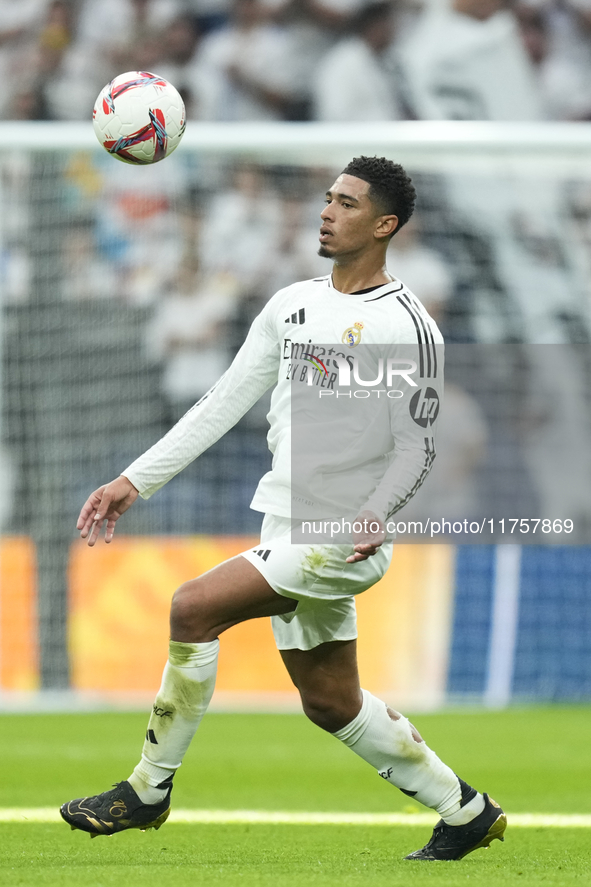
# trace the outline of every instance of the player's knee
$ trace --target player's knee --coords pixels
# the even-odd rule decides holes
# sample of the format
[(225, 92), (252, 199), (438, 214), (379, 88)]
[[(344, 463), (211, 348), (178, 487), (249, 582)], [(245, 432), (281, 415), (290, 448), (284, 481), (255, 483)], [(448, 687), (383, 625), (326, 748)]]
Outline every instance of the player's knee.
[(341, 729), (351, 722), (357, 715), (360, 707), (356, 699), (345, 697), (336, 698), (330, 694), (302, 692), (301, 696), (304, 713), (314, 724), (327, 731), (333, 733)]
[[(171, 637), (177, 637), (187, 631), (191, 632), (191, 636), (197, 642), (209, 639), (205, 637), (209, 629), (209, 615), (204, 601), (198, 590), (194, 581), (190, 581), (180, 586), (173, 595), (170, 614)], [(198, 635), (204, 634), (203, 639)]]
[(187, 587), (188, 583), (180, 586), (175, 592), (172, 599), (170, 614), (171, 626), (185, 626), (193, 620), (195, 610), (193, 596)]

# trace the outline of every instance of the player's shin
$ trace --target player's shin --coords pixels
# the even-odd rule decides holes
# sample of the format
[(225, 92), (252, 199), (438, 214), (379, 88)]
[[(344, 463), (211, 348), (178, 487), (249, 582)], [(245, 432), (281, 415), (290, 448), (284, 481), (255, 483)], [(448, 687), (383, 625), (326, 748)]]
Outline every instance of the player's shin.
[(214, 690), (218, 659), (219, 643), (218, 639), (207, 643), (189, 643), (170, 641), (169, 658), (164, 670), (161, 687), (155, 700), (148, 724), (141, 760), (129, 778), (130, 783), (143, 802), (149, 804), (157, 803), (165, 796), (168, 786), (158, 788), (163, 783), (170, 779), (181, 764), (186, 751), (207, 709)]
[(333, 734), (366, 761), (376, 768), (382, 777), (425, 806), (435, 809), (448, 824), (459, 825), (470, 821), (484, 809), (484, 798), (456, 776), (425, 743), (405, 717), (389, 711), (385, 703), (363, 690), (363, 705), (357, 717), (344, 728)]

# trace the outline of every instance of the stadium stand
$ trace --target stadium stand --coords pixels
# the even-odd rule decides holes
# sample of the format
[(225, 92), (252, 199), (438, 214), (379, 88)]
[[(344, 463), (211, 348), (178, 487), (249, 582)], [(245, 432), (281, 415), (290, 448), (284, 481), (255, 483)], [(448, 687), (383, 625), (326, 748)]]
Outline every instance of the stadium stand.
[[(376, 2), (359, 0), (155, 0), (2, 0), (0, 7), (0, 68), (5, 86), (0, 101), (0, 119), (88, 119), (94, 99), (106, 81), (125, 70), (155, 70), (173, 81), (184, 95), (190, 120), (329, 119), (318, 78), (329, 63), (331, 70), (350, 57), (357, 70), (369, 72), (380, 85), (381, 101), (372, 103), (374, 119), (528, 119), (583, 120), (591, 118), (591, 28), (587, 0), (522, 0), (510, 6), (479, 0), (455, 0), (449, 3)], [(362, 50), (359, 44), (369, 9), (390, 6), (395, 23), (389, 45)], [(504, 89), (501, 68), (510, 79), (511, 89)], [(442, 52), (444, 44), (454, 63), (451, 68)], [(435, 49), (427, 45), (433, 33)], [(446, 40), (436, 40), (445, 30)]]
[[(293, 280), (327, 271), (314, 249), (320, 197), (333, 168), (267, 158), (262, 144), (260, 155), (185, 150), (159, 166), (138, 171), (95, 151), (2, 150), (3, 212), (2, 249), (5, 339), (3, 471), (13, 477), (2, 502), (5, 530), (33, 539), (38, 563), (41, 686), (66, 687), (70, 679), (66, 640), (68, 553), (77, 511), (88, 490), (115, 474), (165, 431), (231, 360), (255, 314), (274, 291)], [(587, 176), (579, 168), (540, 166), (520, 192), (513, 187), (514, 171), (470, 171), (459, 156), (444, 169), (422, 161), (412, 171), (421, 199), (416, 219), (400, 242), (392, 244), (391, 268), (399, 262), (435, 311), (449, 343), (450, 424), (442, 432), (442, 473), (433, 480), (433, 499), (460, 514), (497, 517), (554, 510), (553, 517), (575, 517), (573, 541), (586, 542), (591, 522), (588, 506), (590, 434), (588, 378), (589, 276), (584, 261), (588, 236)], [(132, 535), (255, 534), (260, 518), (248, 508), (253, 489), (270, 462), (265, 446), (266, 402), (262, 402), (235, 429), (151, 500), (127, 515), (125, 532)], [(588, 571), (589, 547), (572, 550), (525, 548), (520, 569), (521, 606), (511, 660), (516, 694), (572, 697), (586, 693), (585, 670), (568, 671), (565, 644), (573, 644), (583, 663), (585, 607), (579, 622), (565, 613), (580, 605)], [(493, 618), (495, 549), (461, 545), (457, 554), (455, 610), (448, 688), (451, 695), (471, 698), (487, 693)], [(534, 344), (567, 349), (572, 359), (554, 358), (552, 411), (539, 398)], [(558, 634), (550, 671), (531, 663), (543, 660), (551, 609), (563, 605), (566, 624)], [(526, 228), (523, 213), (535, 214), (541, 180), (552, 195), (546, 227)], [(548, 569), (572, 578), (539, 588), (544, 613), (536, 618), (530, 601), (547, 559)], [(508, 250), (500, 234), (516, 220), (518, 252)], [(541, 260), (546, 268), (547, 298), (540, 300), (540, 281), (530, 270)], [(567, 449), (555, 443), (563, 427), (574, 429)], [(540, 470), (557, 451), (565, 456), (558, 468)], [(454, 499), (450, 499), (445, 476), (454, 475)], [(57, 509), (62, 519), (47, 519)], [(491, 218), (477, 209), (487, 205)]]
[[(220, 155), (190, 149), (134, 179), (127, 167), (96, 151), (15, 149), (5, 142), (0, 151), (2, 221), (0, 239), (4, 332), (0, 519), (4, 532), (33, 540), (37, 565), (40, 683), (46, 689), (66, 688), (71, 680), (67, 633), (69, 552), (77, 510), (90, 489), (116, 473), (168, 428), (228, 365), (254, 317), (271, 294), (285, 284), (327, 272), (315, 249), (320, 194), (339, 165), (332, 150), (279, 159), (251, 149)], [(391, 266), (428, 302), (451, 346), (506, 347), (517, 370), (527, 363), (531, 345), (565, 346), (574, 359), (562, 361), (562, 389), (550, 378), (551, 410), (533, 388), (518, 384), (497, 398), (489, 393), (507, 382), (486, 366), (487, 397), (479, 390), (475, 374), (487, 361), (450, 361), (449, 379), (454, 421), (447, 428), (452, 449), (460, 428), (466, 431), (460, 457), (446, 463), (449, 471), (462, 470), (462, 490), (454, 507), (459, 514), (485, 498), (495, 518), (524, 503), (531, 512), (564, 510), (577, 521), (579, 544), (589, 541), (590, 414), (591, 256), (591, 183), (585, 163), (522, 154), (517, 159), (457, 156), (445, 166), (428, 159), (409, 167), (421, 198), (413, 225), (392, 248)], [(0, 0), (0, 121), (88, 121), (98, 89), (121, 70), (156, 69), (181, 88), (191, 121), (315, 121), (314, 85), (327, 63), (360, 47), (356, 24), (373, 2), (353, 0)], [(388, 47), (380, 46), (380, 75), (391, 78), (384, 119), (442, 118), (583, 121), (591, 120), (591, 28), (587, 0), (523, 0), (501, 11), (492, 1), (458, 0), (443, 14), (450, 43), (458, 39), (461, 78), (471, 77), (480, 100), (434, 109), (423, 81), (428, 66), (413, 49), (434, 13), (429, 4), (393, 2), (394, 32)], [(513, 565), (513, 598), (502, 603), (497, 579), (506, 567), (497, 547), (461, 545), (457, 548), (447, 693), (453, 698), (503, 704), (514, 698), (577, 699), (590, 696), (588, 665), (590, 547), (526, 546)], [(128, 515), (125, 531), (130, 536), (204, 534), (238, 536), (257, 533), (260, 518), (248, 508), (254, 485), (270, 463), (265, 443), (267, 401), (263, 401), (236, 428), (155, 498)], [(498, 89), (471, 54), (484, 41), (497, 62), (508, 47), (530, 99), (509, 111), (491, 111)], [(513, 633), (495, 653), (496, 613), (512, 613)], [(540, 472), (549, 452), (560, 451), (565, 472)], [(273, 81), (264, 74), (280, 54), (284, 64)], [(491, 679), (499, 661), (504, 682)], [(117, 16), (116, 38), (108, 25)], [(450, 500), (443, 484), (439, 501)]]

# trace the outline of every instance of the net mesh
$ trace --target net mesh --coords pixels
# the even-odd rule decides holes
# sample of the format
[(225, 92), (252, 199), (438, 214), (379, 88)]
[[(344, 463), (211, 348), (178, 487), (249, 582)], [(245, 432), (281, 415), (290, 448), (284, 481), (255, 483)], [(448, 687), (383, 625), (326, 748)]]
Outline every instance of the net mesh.
[[(139, 169), (119, 164), (101, 151), (56, 148), (0, 149), (0, 235), (4, 330), (0, 515), (4, 532), (29, 536), (35, 543), (38, 566), (41, 686), (67, 688), (70, 679), (66, 636), (68, 552), (79, 507), (91, 490), (115, 476), (154, 441), (221, 375), (242, 341), (251, 321), (272, 293), (294, 281), (330, 272), (329, 262), (317, 256), (317, 234), (323, 194), (349, 157), (335, 146), (276, 154), (262, 141), (226, 152), (186, 147), (159, 165)], [(588, 343), (590, 338), (591, 240), (591, 174), (584, 162), (585, 146), (566, 163), (520, 150), (497, 157), (449, 151), (443, 164), (432, 144), (424, 153), (400, 152), (419, 194), (417, 215), (392, 243), (389, 267), (422, 298), (450, 343)], [(267, 401), (263, 400), (228, 435), (147, 503), (142, 503), (125, 517), (125, 534), (257, 533), (261, 517), (248, 509), (255, 485), (271, 463), (265, 446)], [(471, 693), (479, 681), (458, 656), (452, 659), (453, 688)]]

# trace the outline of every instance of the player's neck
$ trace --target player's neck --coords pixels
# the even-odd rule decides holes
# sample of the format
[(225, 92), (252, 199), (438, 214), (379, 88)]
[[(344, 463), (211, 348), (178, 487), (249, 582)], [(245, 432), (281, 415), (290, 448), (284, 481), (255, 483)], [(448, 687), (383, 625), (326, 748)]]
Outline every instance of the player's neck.
[(349, 264), (337, 261), (333, 264), (332, 277), (332, 282), (335, 289), (345, 294), (352, 293), (389, 283), (394, 279), (387, 270), (385, 262), (380, 266), (376, 267), (375, 263), (368, 264), (358, 261)]

